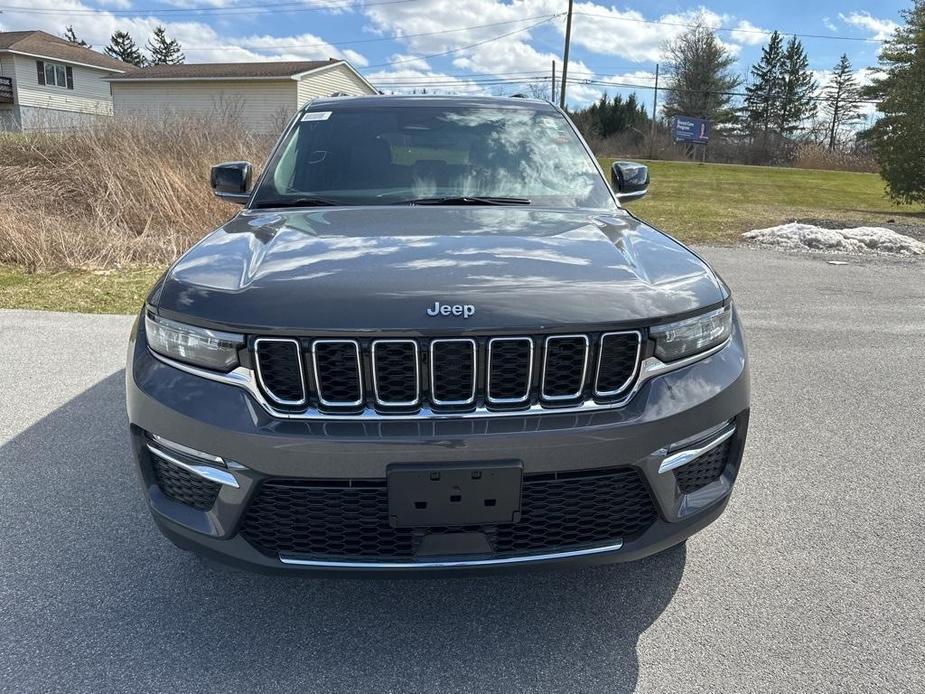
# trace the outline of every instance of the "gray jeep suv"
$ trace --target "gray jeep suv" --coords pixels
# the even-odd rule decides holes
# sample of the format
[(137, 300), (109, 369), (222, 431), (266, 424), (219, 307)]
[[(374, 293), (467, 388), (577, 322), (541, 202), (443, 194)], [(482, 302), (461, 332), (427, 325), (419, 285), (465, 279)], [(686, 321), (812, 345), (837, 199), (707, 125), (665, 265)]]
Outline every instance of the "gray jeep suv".
[(126, 381), (131, 437), (147, 503), (159, 528), (177, 545), (218, 559), (273, 571), (459, 571), (633, 560), (679, 543), (721, 515), (739, 470), (749, 417), (749, 377), (743, 336), (727, 285), (693, 251), (627, 213), (618, 202), (646, 193), (647, 167), (623, 162), (613, 165), (612, 188), (566, 114), (546, 102), (512, 98), (362, 97), (315, 100), (293, 117), (254, 186), (249, 163), (231, 162), (212, 169), (214, 193), (244, 208), (181, 257), (154, 286), (131, 335)]

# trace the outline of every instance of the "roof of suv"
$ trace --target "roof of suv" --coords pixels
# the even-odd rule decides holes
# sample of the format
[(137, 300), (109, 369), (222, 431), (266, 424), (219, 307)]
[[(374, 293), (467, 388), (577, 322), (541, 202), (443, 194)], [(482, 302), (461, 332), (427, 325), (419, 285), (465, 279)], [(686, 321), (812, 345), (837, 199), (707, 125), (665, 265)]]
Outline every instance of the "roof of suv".
[(335, 110), (339, 107), (360, 108), (386, 105), (390, 107), (439, 107), (450, 106), (455, 107), (466, 106), (476, 108), (521, 108), (533, 110), (556, 110), (550, 102), (538, 99), (498, 96), (456, 96), (404, 95), (370, 95), (368, 96), (345, 96), (316, 98), (305, 105), (302, 110), (313, 110), (318, 109)]

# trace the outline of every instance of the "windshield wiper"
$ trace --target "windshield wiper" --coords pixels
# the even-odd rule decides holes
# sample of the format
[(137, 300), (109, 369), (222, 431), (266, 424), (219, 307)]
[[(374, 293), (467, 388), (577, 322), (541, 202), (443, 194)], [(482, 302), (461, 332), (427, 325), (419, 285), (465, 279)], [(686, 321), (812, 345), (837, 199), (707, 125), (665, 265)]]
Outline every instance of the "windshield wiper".
[(440, 197), (422, 198), (402, 201), (394, 204), (403, 205), (445, 205), (449, 206), (462, 205), (531, 205), (531, 200), (525, 198), (507, 197), (463, 196), (446, 196)]
[(261, 201), (254, 205), (255, 208), (272, 208), (295, 207), (305, 207), (336, 206), (343, 205), (344, 203), (329, 199), (320, 197), (300, 197), (296, 198), (290, 198), (267, 200)]

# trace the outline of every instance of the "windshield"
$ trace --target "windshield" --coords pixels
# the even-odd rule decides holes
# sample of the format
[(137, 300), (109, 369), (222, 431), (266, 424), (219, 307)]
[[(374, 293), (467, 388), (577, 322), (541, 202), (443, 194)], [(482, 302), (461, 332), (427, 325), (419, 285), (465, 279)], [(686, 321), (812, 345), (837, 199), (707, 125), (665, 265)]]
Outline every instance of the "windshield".
[(391, 106), (354, 108), (340, 107), (332, 111), (307, 111), (279, 148), (251, 204), (256, 207), (308, 204), (337, 204), (356, 205), (409, 203), (418, 200), (482, 198), (463, 202), (479, 204), (528, 204), (544, 206), (606, 208), (615, 206), (608, 189), (592, 159), (565, 118), (557, 111), (519, 107), (493, 108), (465, 106), (428, 107)]

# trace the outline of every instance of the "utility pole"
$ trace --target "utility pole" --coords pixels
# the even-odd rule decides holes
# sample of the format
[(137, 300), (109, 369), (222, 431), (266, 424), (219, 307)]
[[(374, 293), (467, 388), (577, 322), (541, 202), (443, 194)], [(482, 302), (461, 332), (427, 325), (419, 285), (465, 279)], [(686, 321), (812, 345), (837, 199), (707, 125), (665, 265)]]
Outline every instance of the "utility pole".
[(551, 85), (551, 102), (555, 104), (556, 98), (556, 61), (552, 59)]
[(653, 101), (653, 108), (651, 116), (651, 127), (649, 147), (649, 158), (652, 159), (654, 155), (654, 151), (656, 130), (656, 119), (658, 94), (659, 72), (659, 64), (656, 64), (655, 83)]
[(569, 0), (566, 28), (564, 50), (563, 68), (562, 73), (562, 84), (560, 92), (560, 108), (565, 109), (566, 97), (567, 73), (569, 57), (570, 42), (573, 8), (573, 0)]

